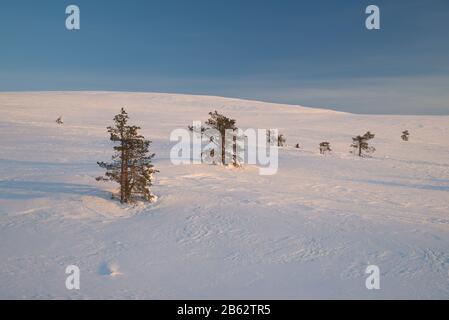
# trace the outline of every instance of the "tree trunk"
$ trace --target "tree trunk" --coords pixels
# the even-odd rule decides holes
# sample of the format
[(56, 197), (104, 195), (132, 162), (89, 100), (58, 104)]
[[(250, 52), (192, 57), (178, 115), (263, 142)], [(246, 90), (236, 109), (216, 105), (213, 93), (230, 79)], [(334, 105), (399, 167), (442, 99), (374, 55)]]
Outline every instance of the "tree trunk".
[[(233, 163), (236, 168), (237, 166), (237, 137), (235, 134), (233, 137)], [(235, 128), (234, 131), (235, 133)]]
[(222, 146), (221, 144), (222, 154), (222, 164), (225, 165), (225, 139), (226, 141), (225, 136), (225, 134), (222, 134), (221, 141), (222, 139)]
[(125, 162), (124, 169), (124, 188), (125, 200), (124, 198), (125, 203), (128, 203), (130, 191), (129, 189), (128, 174), (128, 151), (126, 148), (124, 155), (125, 155), (125, 159), (124, 164)]
[(123, 138), (123, 131), (121, 134), (121, 164), (120, 183), (120, 199), (121, 203), (124, 203), (125, 201), (124, 186), (124, 177), (125, 159), (124, 141)]

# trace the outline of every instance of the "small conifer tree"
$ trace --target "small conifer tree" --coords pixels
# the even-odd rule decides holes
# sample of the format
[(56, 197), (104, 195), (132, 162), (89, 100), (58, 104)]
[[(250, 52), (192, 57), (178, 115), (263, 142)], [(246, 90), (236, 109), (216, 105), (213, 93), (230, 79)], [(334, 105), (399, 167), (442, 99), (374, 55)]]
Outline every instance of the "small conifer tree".
[(117, 182), (120, 186), (120, 201), (123, 203), (133, 202), (138, 196), (148, 201), (152, 201), (154, 197), (150, 189), (152, 185), (153, 175), (158, 171), (153, 168), (152, 161), (154, 154), (150, 154), (149, 149), (151, 142), (138, 133), (140, 127), (128, 125), (129, 116), (123, 108), (120, 113), (114, 117), (114, 125), (107, 128), (110, 135), (110, 140), (115, 143), (112, 159), (111, 163), (98, 162), (98, 165), (106, 170), (105, 176), (96, 178), (99, 181), (112, 181)]
[(286, 139), (284, 135), (283, 134), (279, 134), (278, 137), (277, 141), (278, 147), (283, 147), (285, 145), (286, 141)]
[(410, 134), (408, 130), (406, 130), (402, 132), (402, 136), (401, 137), (403, 141), (409, 141), (409, 138)]
[(366, 156), (366, 155), (374, 153), (376, 149), (373, 147), (369, 145), (369, 141), (373, 139), (376, 136), (369, 131), (362, 136), (359, 136), (352, 138), (353, 142), (351, 146), (353, 149), (353, 153), (358, 155), (360, 157)]
[(325, 154), (330, 152), (332, 151), (330, 147), (330, 143), (328, 142), (321, 142), (319, 146), (320, 150), (320, 154), (326, 155)]

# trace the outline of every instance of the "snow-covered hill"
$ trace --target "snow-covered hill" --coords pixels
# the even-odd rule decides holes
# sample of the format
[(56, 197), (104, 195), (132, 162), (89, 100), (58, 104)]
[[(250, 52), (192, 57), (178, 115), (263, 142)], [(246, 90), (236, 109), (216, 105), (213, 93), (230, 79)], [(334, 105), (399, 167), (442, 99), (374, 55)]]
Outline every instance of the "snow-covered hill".
[[(52, 92), (48, 93), (0, 93), (0, 298), (191, 298), (271, 298), (355, 298), (368, 299), (391, 298), (449, 298), (449, 116), (363, 116), (325, 110), (215, 97), (166, 94), (90, 92)], [(195, 120), (205, 120), (213, 109), (235, 118), (240, 128), (277, 128), (286, 135), (288, 146), (279, 150), (279, 170), (275, 176), (260, 176), (255, 166), (238, 169), (207, 165), (173, 166), (169, 160), (171, 130), (184, 128)], [(109, 198), (113, 185), (96, 182), (94, 178), (103, 173), (95, 162), (109, 160), (112, 152), (106, 129), (121, 107), (125, 107), (134, 123), (141, 126), (144, 135), (154, 141), (152, 148), (156, 155), (154, 163), (160, 171), (153, 191), (160, 198), (156, 204), (125, 207)], [(377, 150), (372, 159), (360, 159), (349, 154), (350, 138), (369, 130), (377, 135), (373, 142)], [(81, 291), (68, 291), (65, 286), (67, 265), (78, 265), (81, 271)], [(378, 265), (381, 272), (381, 290), (367, 290), (365, 285), (367, 265)], [(334, 153), (328, 156), (319, 155), (318, 143), (330, 140)], [(401, 132), (407, 129), (412, 134), (409, 143), (400, 139)], [(58, 115), (63, 117), (65, 124), (59, 127), (55, 122)], [(302, 146), (300, 150), (293, 147), (297, 142)]]

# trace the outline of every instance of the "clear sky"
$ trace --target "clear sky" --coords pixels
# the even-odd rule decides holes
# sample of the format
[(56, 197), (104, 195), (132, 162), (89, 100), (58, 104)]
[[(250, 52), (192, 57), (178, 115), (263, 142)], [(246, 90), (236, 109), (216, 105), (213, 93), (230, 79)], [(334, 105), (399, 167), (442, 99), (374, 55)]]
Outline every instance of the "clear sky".
[[(165, 92), (228, 96), (335, 109), (358, 113), (449, 114), (449, 0), (443, 0), (216, 0), (40, 0), (0, 0), (0, 91), (67, 90), (100, 90)], [(65, 27), (65, 7), (70, 4), (77, 4), (81, 11), (81, 31), (68, 31)], [(365, 8), (371, 3), (381, 8), (381, 30), (369, 31), (365, 28)]]

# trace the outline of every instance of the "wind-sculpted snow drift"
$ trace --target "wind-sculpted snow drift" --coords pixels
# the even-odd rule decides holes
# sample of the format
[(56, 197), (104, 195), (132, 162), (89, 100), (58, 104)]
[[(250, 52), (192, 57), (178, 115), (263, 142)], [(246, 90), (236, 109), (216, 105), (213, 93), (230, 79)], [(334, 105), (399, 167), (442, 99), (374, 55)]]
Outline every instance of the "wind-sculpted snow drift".
[[(393, 298), (449, 298), (449, 116), (381, 116), (357, 115), (325, 110), (215, 97), (166, 94), (88, 92), (53, 92), (49, 93), (0, 93), (0, 298), (145, 298), (149, 299), (244, 298), (353, 298), (370, 299)], [(287, 146), (279, 148), (279, 168), (274, 176), (262, 176), (254, 164), (236, 168), (203, 164), (174, 166), (170, 160), (170, 132), (202, 120), (214, 109), (236, 120), (239, 128), (276, 128), (287, 137)], [(121, 107), (125, 107), (132, 122), (142, 128), (142, 134), (153, 141), (154, 165), (159, 170), (152, 191), (159, 197), (156, 203), (125, 206), (110, 198), (115, 185), (96, 182), (94, 178), (103, 173), (95, 162), (109, 159), (113, 150), (105, 129)], [(352, 138), (369, 131), (376, 134), (371, 144), (377, 149), (372, 158), (359, 158), (349, 153)], [(380, 290), (366, 290), (365, 271), (368, 265), (378, 265), (381, 273)], [(81, 273), (80, 290), (67, 291), (65, 268), (70, 265), (78, 266)], [(323, 140), (331, 143), (332, 153), (321, 156), (319, 146)], [(409, 142), (400, 139), (404, 129), (410, 132)], [(64, 118), (64, 124), (54, 123), (59, 116)]]

